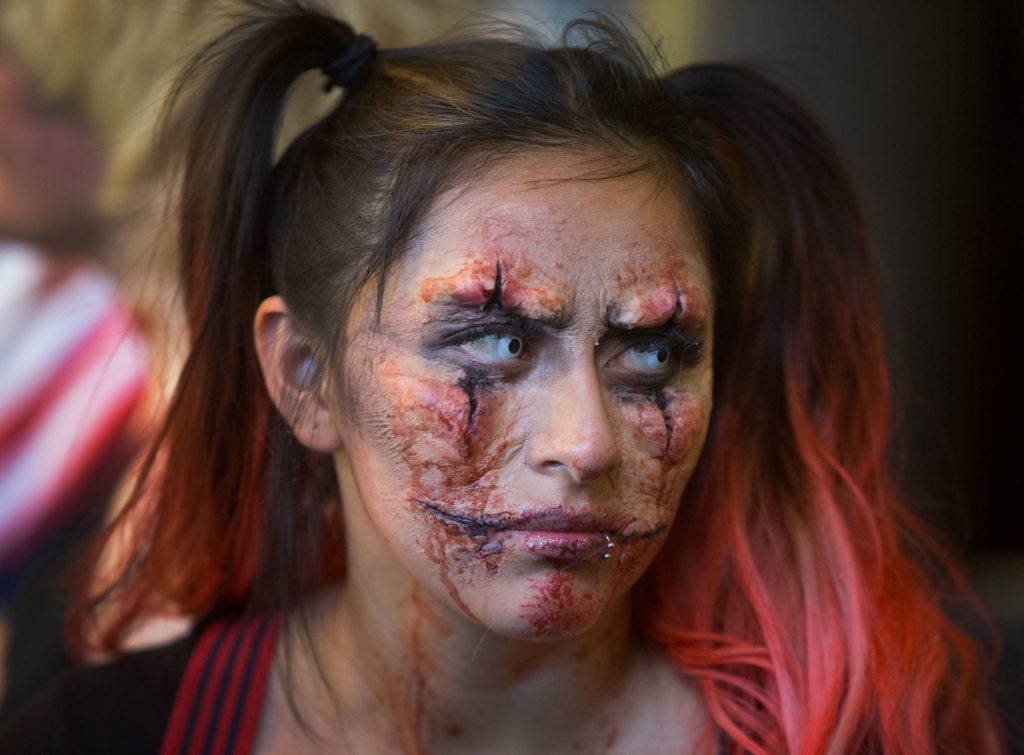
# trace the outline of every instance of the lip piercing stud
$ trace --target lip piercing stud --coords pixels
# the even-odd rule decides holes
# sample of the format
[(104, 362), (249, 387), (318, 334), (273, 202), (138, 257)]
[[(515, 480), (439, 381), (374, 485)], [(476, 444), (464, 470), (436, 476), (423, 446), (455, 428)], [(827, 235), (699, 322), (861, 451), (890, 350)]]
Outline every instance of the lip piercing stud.
[(615, 544), (611, 536), (604, 532), (604, 536), (606, 539), (606, 543), (604, 552), (601, 556), (602, 560), (607, 560), (610, 558), (612, 549), (614, 550)]

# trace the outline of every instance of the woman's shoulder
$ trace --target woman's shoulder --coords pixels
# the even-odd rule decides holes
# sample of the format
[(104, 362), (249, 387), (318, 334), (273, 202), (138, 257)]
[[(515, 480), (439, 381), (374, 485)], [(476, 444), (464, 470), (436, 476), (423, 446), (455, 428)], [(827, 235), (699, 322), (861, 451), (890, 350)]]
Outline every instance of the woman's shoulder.
[(187, 637), (165, 646), (129, 654), (109, 663), (76, 668), (54, 681), (5, 724), (0, 734), (0, 753), (85, 753), (158, 752), (183, 674), (201, 631), (197, 629)]

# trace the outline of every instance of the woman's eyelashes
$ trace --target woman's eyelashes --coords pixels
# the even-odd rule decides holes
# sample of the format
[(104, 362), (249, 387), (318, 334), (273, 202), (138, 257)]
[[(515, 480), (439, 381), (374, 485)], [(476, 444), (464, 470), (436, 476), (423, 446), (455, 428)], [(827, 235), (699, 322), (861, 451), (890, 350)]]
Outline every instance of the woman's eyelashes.
[(473, 358), (486, 363), (503, 363), (519, 361), (526, 357), (526, 342), (524, 338), (516, 334), (504, 333), (487, 334), (463, 343), (460, 348)]
[(639, 374), (655, 376), (664, 376), (671, 373), (678, 365), (678, 354), (671, 344), (663, 341), (651, 341), (645, 343), (633, 344), (624, 349), (620, 354), (620, 358), (624, 367)]
[(633, 385), (645, 388), (662, 386), (669, 382), (683, 369), (694, 366), (700, 362), (703, 356), (703, 342), (697, 334), (673, 332), (646, 336), (634, 336), (624, 339), (622, 346), (606, 363), (606, 369), (616, 382), (626, 387)]
[(538, 328), (527, 323), (513, 322), (500, 322), (461, 327), (442, 334), (435, 344), (447, 357), (454, 357), (459, 361), (468, 361), (474, 364), (501, 370), (517, 369), (533, 358), (539, 341)]
[[(703, 340), (699, 332), (671, 330), (646, 333), (627, 331), (607, 333), (599, 348), (599, 363), (608, 383), (613, 386), (646, 388), (659, 387), (671, 381), (684, 369), (695, 366), (702, 360), (704, 352)], [(469, 365), (509, 376), (523, 372), (536, 362), (542, 353), (556, 353), (557, 347), (545, 342), (563, 339), (565, 334), (553, 333), (540, 326), (531, 327), (527, 324), (492, 323), (488, 325), (465, 327), (443, 334), (436, 345), (448, 356)]]

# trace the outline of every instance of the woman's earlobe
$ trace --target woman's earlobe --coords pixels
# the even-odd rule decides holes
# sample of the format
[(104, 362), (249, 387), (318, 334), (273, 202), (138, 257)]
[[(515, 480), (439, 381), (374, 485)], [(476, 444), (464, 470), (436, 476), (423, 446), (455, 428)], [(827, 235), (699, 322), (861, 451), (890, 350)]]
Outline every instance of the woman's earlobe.
[(274, 296), (262, 301), (254, 319), (254, 340), (266, 388), (276, 408), (291, 428), (298, 441), (313, 450), (329, 453), (341, 448), (341, 436), (334, 420), (331, 403), (324, 396), (324, 382), (326, 376), (314, 342), (292, 317), (282, 297)]

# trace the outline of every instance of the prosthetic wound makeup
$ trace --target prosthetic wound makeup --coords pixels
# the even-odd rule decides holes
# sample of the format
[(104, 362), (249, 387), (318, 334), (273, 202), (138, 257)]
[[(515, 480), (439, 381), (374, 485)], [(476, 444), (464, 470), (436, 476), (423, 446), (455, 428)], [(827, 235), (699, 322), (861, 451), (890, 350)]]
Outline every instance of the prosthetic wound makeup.
[(710, 413), (710, 281), (678, 199), (666, 192), (652, 197), (638, 177), (524, 190), (521, 184), (478, 193), (479, 201), (455, 203), (396, 277), (379, 335), (357, 330), (350, 349), (360, 355), (346, 384), (353, 386), (357, 439), (348, 444), (368, 513), (410, 571), (424, 572), (423, 558), (433, 566), (429, 579), (463, 615), (499, 632), (526, 637), (560, 637), (584, 631), (612, 603), (622, 598), (655, 556), (675, 518), (679, 498), (699, 453)]

